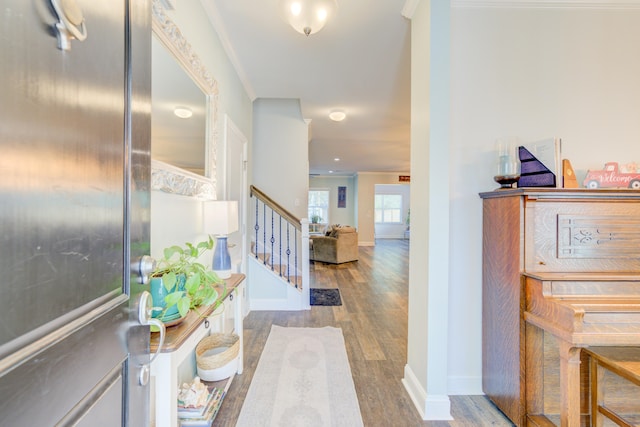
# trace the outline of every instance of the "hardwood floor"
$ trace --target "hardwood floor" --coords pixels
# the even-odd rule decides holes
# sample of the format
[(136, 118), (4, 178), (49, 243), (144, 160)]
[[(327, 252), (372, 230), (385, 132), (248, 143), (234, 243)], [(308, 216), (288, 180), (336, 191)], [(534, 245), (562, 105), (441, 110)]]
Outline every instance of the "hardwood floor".
[[(491, 426), (512, 426), (508, 419), (484, 396), (451, 396), (453, 421), (422, 421), (401, 382), (406, 361), (407, 327), (408, 240), (378, 240), (375, 247), (360, 247), (360, 261), (336, 265), (311, 262), (311, 288), (340, 288), (343, 305), (335, 307), (312, 307), (310, 311), (298, 312), (251, 312), (244, 320), (245, 361), (243, 374), (235, 377), (216, 420), (215, 426), (234, 426), (268, 335), (271, 325), (305, 327), (333, 326), (342, 328), (362, 416), (365, 426), (426, 426), (430, 427)], [(263, 425), (257, 419), (256, 426)]]

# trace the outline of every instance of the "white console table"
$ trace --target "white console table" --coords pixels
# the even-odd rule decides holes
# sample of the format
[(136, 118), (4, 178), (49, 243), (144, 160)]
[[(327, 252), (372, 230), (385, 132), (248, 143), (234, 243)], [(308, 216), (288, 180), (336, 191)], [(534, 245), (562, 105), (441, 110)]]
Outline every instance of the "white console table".
[[(191, 378), (196, 375), (195, 366), (195, 348), (201, 339), (213, 332), (235, 332), (239, 337), (240, 347), (237, 373), (241, 375), (243, 368), (243, 314), (242, 301), (245, 275), (241, 274), (233, 274), (230, 278), (225, 280), (226, 286), (220, 286), (219, 291), (224, 308), (219, 307), (214, 313), (213, 305), (200, 308), (198, 313), (192, 310), (187, 315), (184, 321), (177, 325), (167, 328), (165, 342), (161, 352), (151, 365), (151, 425), (158, 427), (178, 427), (177, 406), (177, 396), (179, 387), (184, 380), (180, 378), (180, 372), (186, 369)], [(153, 333), (151, 337), (151, 354), (155, 352), (157, 348), (159, 337), (157, 333)]]

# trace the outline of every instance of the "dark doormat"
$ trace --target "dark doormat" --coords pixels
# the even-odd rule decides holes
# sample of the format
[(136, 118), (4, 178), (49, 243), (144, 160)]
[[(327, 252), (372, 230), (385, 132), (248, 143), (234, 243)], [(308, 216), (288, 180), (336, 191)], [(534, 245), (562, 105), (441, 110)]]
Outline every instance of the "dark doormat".
[(310, 305), (315, 306), (341, 306), (342, 304), (339, 289), (318, 289), (310, 288)]

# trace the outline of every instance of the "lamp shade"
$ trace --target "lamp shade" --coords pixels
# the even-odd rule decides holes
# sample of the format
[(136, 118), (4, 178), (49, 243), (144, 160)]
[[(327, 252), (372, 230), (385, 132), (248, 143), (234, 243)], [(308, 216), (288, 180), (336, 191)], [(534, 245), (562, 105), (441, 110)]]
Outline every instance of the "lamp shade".
[(329, 18), (334, 14), (337, 9), (337, 5), (336, 0), (281, 0), (280, 3), (281, 10), (288, 23), (297, 31), (306, 35), (315, 34), (323, 28)]
[(217, 235), (226, 235), (238, 230), (239, 225), (238, 218), (238, 201), (207, 201), (203, 203), (203, 231), (208, 234)]

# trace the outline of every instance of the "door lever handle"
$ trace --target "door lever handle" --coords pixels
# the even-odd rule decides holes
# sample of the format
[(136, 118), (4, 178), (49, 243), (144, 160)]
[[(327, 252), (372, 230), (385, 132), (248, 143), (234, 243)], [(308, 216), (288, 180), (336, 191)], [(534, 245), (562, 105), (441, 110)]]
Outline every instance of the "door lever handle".
[(140, 324), (154, 326), (158, 328), (160, 335), (157, 348), (154, 354), (150, 358), (149, 362), (142, 367), (139, 376), (139, 381), (140, 385), (145, 385), (149, 382), (150, 371), (149, 367), (160, 353), (165, 339), (166, 331), (164, 323), (159, 319), (153, 318), (152, 315), (153, 307), (151, 294), (147, 291), (143, 291), (140, 295), (138, 309), (138, 319)]
[(82, 11), (75, 0), (50, 0), (59, 22), (55, 24), (58, 40), (58, 48), (65, 51), (71, 49), (71, 39), (75, 38), (80, 41), (84, 41), (87, 36), (87, 31), (84, 16)]

